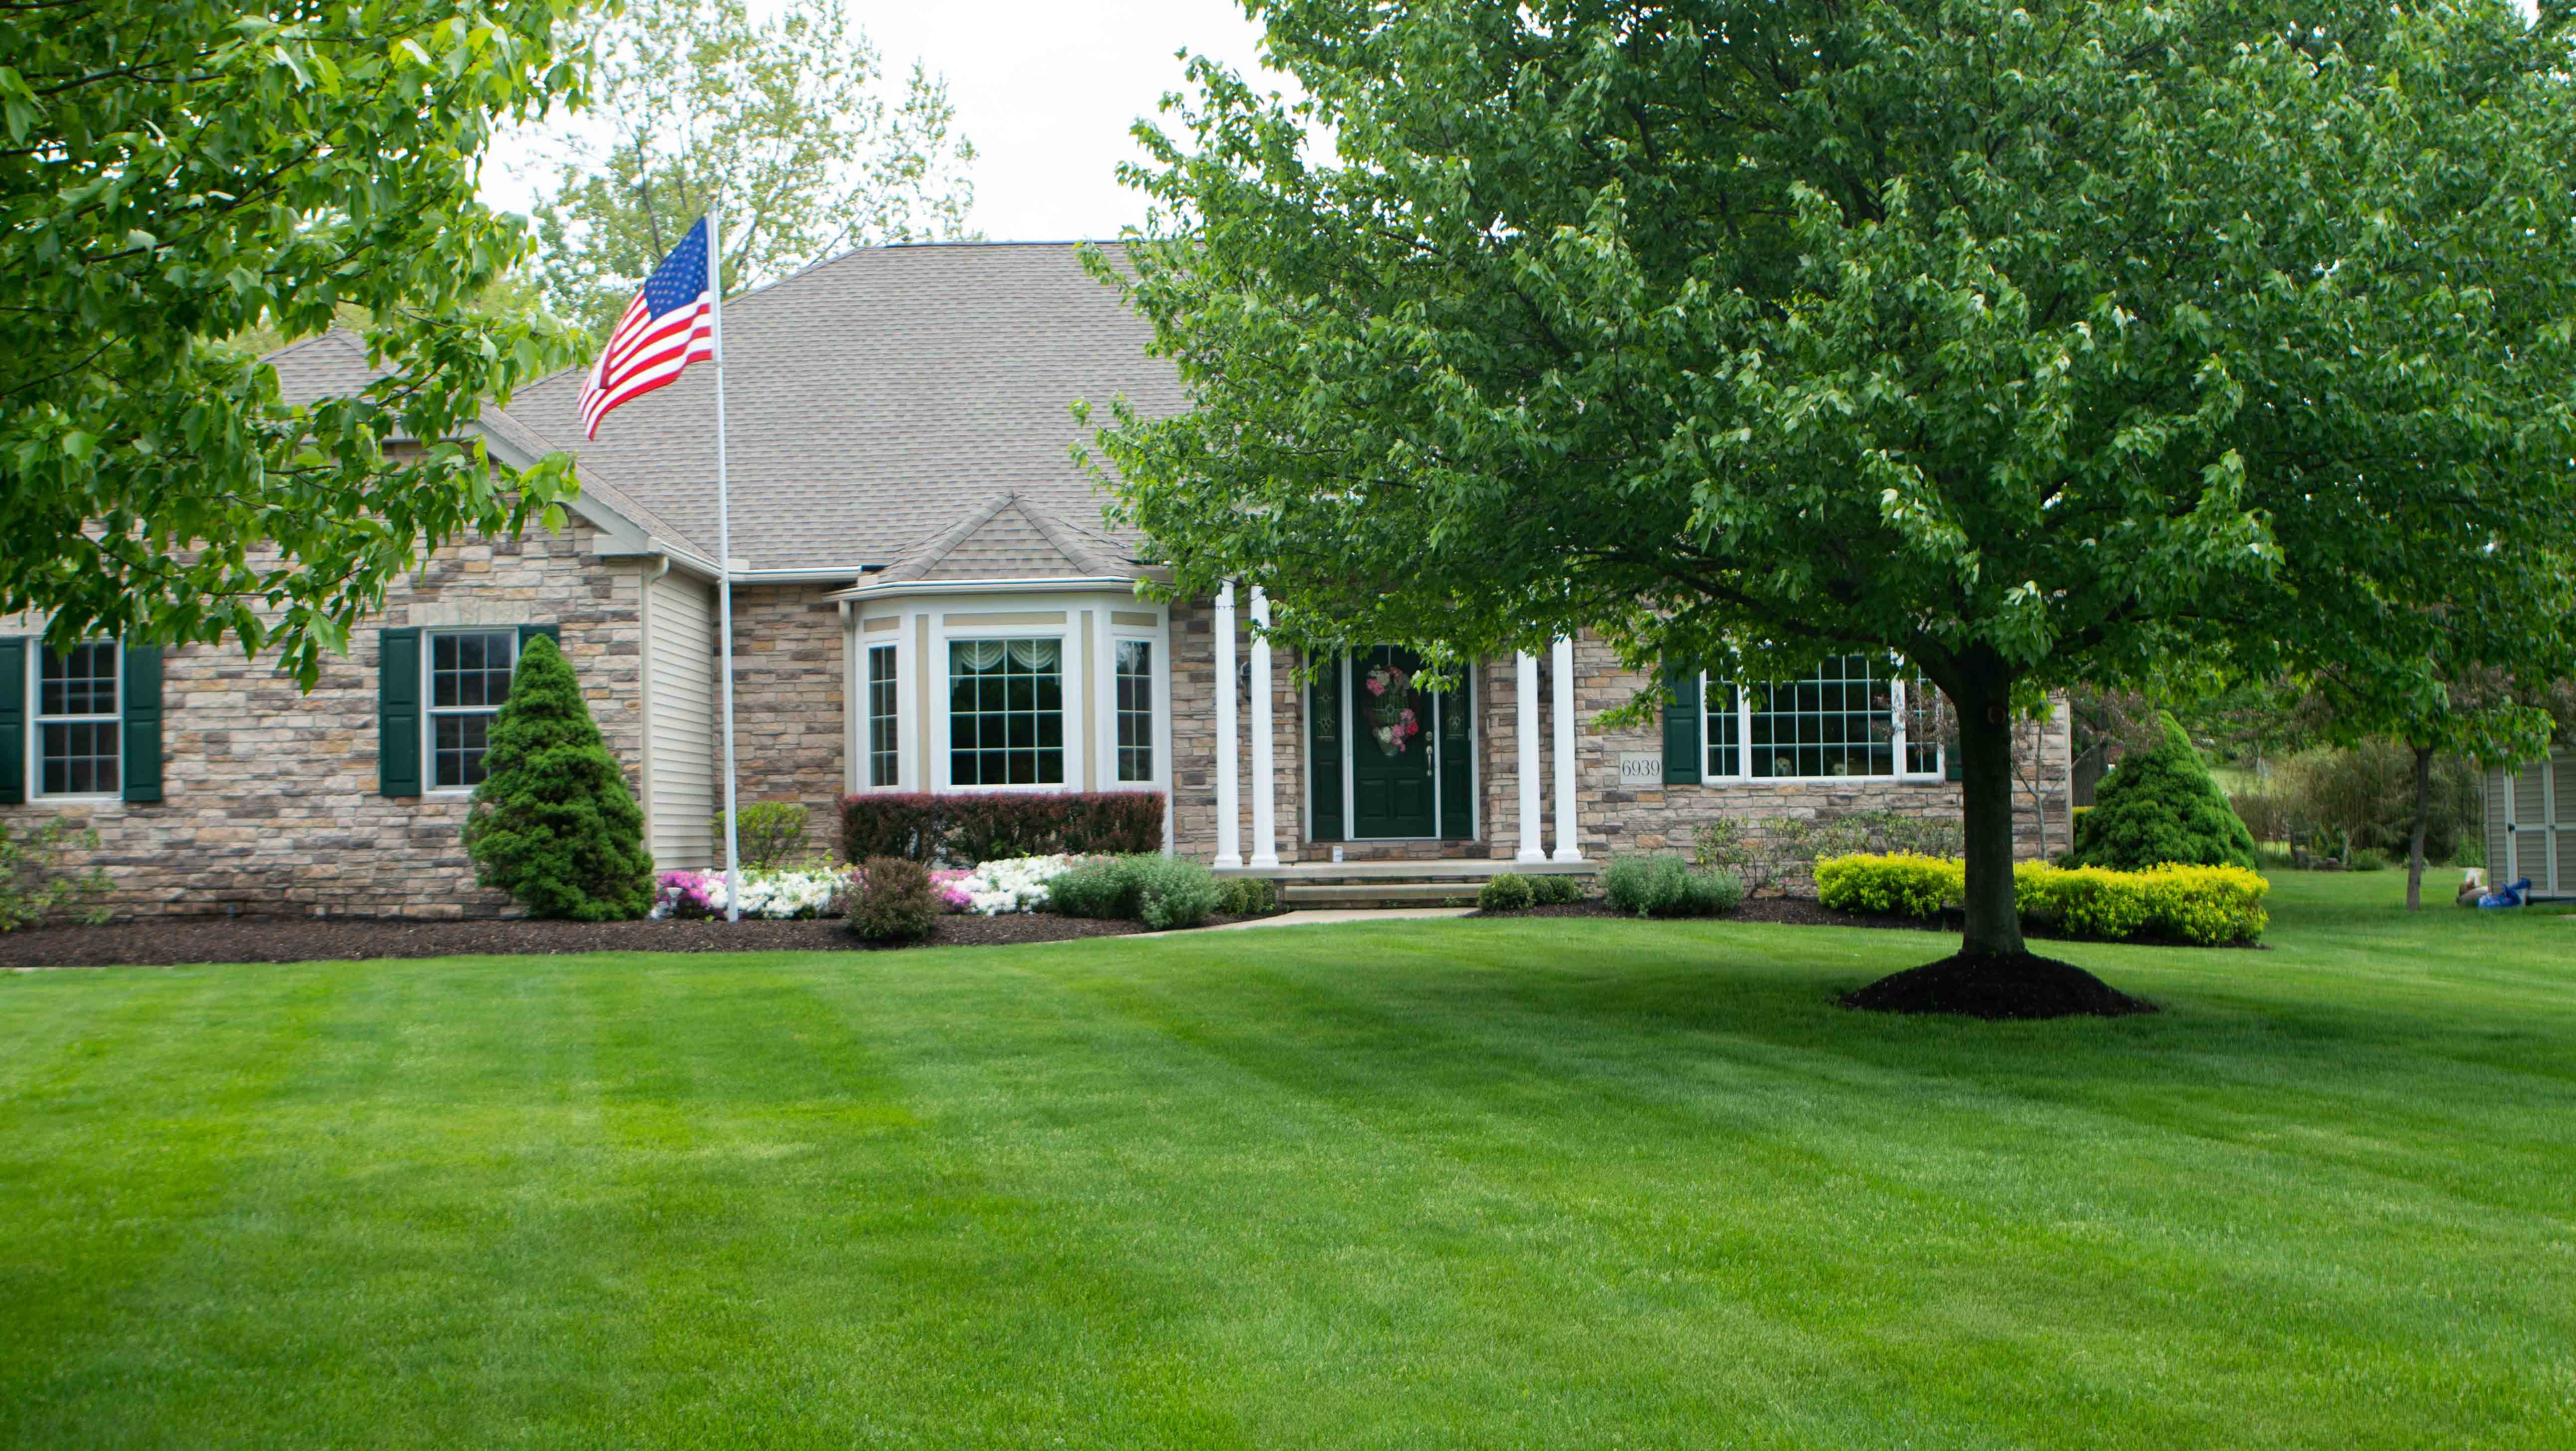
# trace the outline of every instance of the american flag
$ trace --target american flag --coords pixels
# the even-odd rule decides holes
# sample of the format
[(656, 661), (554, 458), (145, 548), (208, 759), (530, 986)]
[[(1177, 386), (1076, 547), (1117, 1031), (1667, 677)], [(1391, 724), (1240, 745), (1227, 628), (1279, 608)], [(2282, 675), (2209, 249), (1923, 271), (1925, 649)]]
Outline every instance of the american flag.
[(714, 298), (709, 283), (708, 221), (702, 216), (651, 274), (618, 323), (591, 370), (579, 403), (586, 438), (594, 439), (605, 415), (627, 402), (676, 381), (689, 363), (713, 358), (712, 317)]

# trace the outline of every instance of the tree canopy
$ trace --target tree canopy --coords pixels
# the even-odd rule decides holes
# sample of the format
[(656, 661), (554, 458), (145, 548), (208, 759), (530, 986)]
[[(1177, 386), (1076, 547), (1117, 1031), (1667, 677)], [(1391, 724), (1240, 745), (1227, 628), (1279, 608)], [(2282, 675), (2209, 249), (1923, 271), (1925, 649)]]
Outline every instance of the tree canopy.
[[(555, 0), (377, 0), (246, 9), (158, 0), (75, 0), (0, 6), (0, 313), (9, 319), (0, 385), (0, 612), (49, 611), (57, 640), (93, 633), (267, 647), (305, 684), (419, 553), (459, 534), (515, 532), (569, 486), (559, 462), (514, 475), (453, 435), (479, 403), (559, 364), (564, 351), (542, 323), (478, 311), (474, 301), (525, 249), (522, 227), (475, 202), (477, 161), (496, 124), (536, 116), (577, 91), (577, 68), (556, 50), (567, 7)], [(368, 345), (390, 372), (364, 395), (290, 408), (238, 337), (317, 333), (346, 305), (365, 310)]]
[(2361, 661), (2391, 680), (2429, 663), (2440, 624), (2409, 603), (2473, 588), (2527, 656), (2567, 661), (2576, 519), (2576, 109), (2567, 104), (2567, 7), (2529, 25), (2501, 0), (2410, 7), (2188, 1), (2031, 8), (1994, 1), (1679, 3), (1267, 0), (1268, 53), (1308, 97), (1282, 102), (1201, 59), (1174, 129), (1140, 128), (1154, 160), (1130, 173), (1158, 205), (1124, 276), (1094, 261), (1152, 322), (1197, 403), (1172, 419), (1115, 411), (1100, 435), (1125, 515), (1163, 544), (1181, 591), (1237, 576), (1267, 586), (1285, 640), (1429, 639), (1481, 653), (1593, 628), (1636, 664), (1678, 656), (1752, 678), (1786, 678), (1846, 650), (1901, 652), (1959, 707), (1968, 835), (1968, 951), (2018, 954), (2010, 893), (2010, 705), (2044, 687), (2135, 678), (2160, 660), (2199, 652), (2253, 674)]
[(726, 199), (725, 286), (758, 286), (850, 246), (968, 237), (973, 147), (957, 133), (944, 82), (915, 64), (897, 97), (890, 96), (879, 53), (851, 19), (844, 0), (793, 0), (776, 14), (754, 22), (743, 0), (637, 0), (586, 25), (574, 47), (595, 59), (592, 112), (602, 131), (563, 131), (555, 183), (535, 211), (544, 251), (538, 275), (547, 304), (596, 339), (604, 337), (649, 272), (723, 187)]

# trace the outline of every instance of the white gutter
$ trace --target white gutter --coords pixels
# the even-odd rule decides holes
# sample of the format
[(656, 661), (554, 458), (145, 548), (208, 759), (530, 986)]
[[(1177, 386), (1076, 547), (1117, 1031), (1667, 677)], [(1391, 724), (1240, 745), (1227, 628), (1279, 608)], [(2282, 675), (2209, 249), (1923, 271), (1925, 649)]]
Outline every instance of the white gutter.
[(1133, 593), (1144, 581), (1129, 575), (1016, 579), (923, 581), (905, 580), (863, 583), (824, 595), (829, 599), (871, 599), (914, 594), (1044, 593), (1115, 590)]

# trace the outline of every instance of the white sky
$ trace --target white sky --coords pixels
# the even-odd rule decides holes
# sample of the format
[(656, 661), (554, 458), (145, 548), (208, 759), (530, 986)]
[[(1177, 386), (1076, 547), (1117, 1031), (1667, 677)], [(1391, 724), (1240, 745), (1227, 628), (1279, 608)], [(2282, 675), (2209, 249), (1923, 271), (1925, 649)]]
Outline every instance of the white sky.
[[(909, 5), (853, 0), (852, 13), (874, 43), (895, 85), (916, 58), (948, 80), (958, 128), (979, 152), (969, 171), (976, 190), (970, 223), (991, 240), (1105, 239), (1144, 217), (1144, 198), (1118, 184), (1113, 170), (1121, 160), (1143, 159), (1127, 132), (1137, 118), (1154, 116), (1163, 93), (1183, 88), (1182, 48), (1209, 55), (1248, 74), (1256, 71), (1259, 30), (1230, 0), (917, 0)], [(504, 209), (525, 210), (534, 197), (528, 178), (516, 173), (529, 149), (505, 143), (485, 171), (485, 200)], [(1285, 78), (1271, 76), (1263, 88), (1287, 90)], [(753, 0), (755, 14), (774, 5)]]

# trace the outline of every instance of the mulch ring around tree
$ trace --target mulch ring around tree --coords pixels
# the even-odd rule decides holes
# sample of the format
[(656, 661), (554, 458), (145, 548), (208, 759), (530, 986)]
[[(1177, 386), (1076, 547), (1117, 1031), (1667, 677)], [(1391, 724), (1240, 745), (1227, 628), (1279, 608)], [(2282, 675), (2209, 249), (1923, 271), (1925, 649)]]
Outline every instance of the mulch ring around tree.
[(1847, 1009), (1906, 1014), (1955, 1014), (1990, 1020), (2062, 1018), (2072, 1016), (2120, 1017), (2158, 1012), (2154, 1003), (2122, 993), (2075, 965), (2025, 952), (2010, 954), (1962, 954), (1893, 974), (1837, 999)]
[[(1139, 922), (1027, 913), (993, 917), (959, 914), (938, 917), (929, 941), (918, 944), (869, 944), (851, 936), (840, 919), (738, 922), (673, 920), (590, 923), (517, 919), (441, 920), (257, 917), (140, 918), (98, 926), (60, 925), (26, 928), (0, 937), (0, 966), (13, 968), (221, 963), (276, 963), (481, 955), (786, 951), (880, 951), (902, 946), (941, 947), (1009, 945), (1135, 934), (1148, 930)], [(1206, 926), (1222, 925), (1240, 918), (1211, 917)]]

